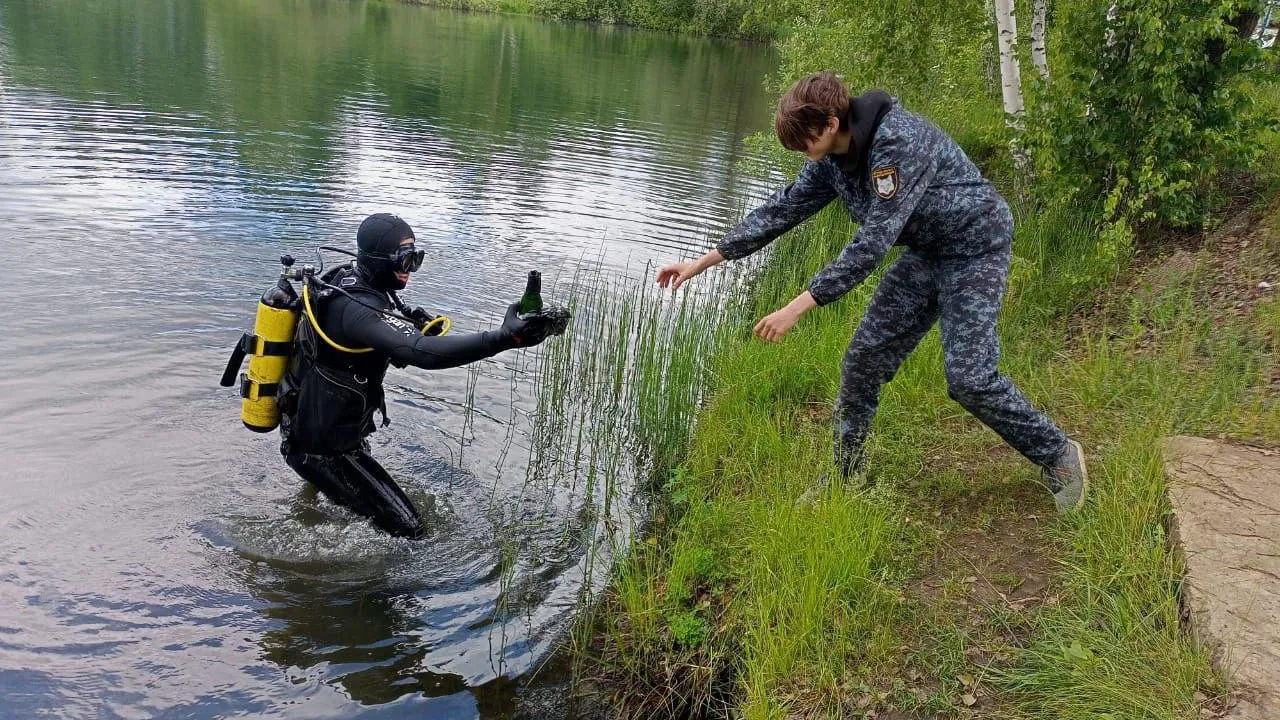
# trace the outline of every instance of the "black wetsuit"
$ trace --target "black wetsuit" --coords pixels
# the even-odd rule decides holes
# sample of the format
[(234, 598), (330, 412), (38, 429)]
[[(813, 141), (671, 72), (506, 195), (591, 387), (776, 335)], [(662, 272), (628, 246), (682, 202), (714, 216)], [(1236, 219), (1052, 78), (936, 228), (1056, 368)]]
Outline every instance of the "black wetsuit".
[(299, 322), (296, 352), (282, 387), (282, 451), (289, 466), (333, 501), (371, 519), (376, 526), (393, 535), (418, 538), (422, 525), (417, 510), (388, 474), (369, 454), (365, 437), (375, 431), (374, 412), (381, 409), (386, 424), (382, 382), (389, 364), (435, 369), (457, 367), (521, 345), (519, 333), (525, 324), (510, 310), (502, 327), (493, 331), (437, 337), (424, 336), (419, 327), (386, 313), (397, 309), (390, 293), (375, 289), (364, 271), (355, 269), (332, 279), (350, 295), (334, 293), (322, 303), (312, 298), (320, 327), (332, 342), (352, 349), (371, 348), (370, 352), (343, 352), (318, 336), (305, 315)]

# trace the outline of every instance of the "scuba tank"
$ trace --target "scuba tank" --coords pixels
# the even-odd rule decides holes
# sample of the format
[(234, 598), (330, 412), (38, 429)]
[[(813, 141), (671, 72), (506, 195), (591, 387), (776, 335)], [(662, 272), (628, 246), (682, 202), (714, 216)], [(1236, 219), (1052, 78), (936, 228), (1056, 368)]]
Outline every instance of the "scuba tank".
[(300, 314), (298, 295), (288, 280), (298, 274), (290, 269), (295, 261), (290, 255), (281, 257), (283, 268), (280, 279), (262, 295), (258, 303), (253, 332), (244, 334), (232, 353), (220, 382), (223, 387), (233, 386), (245, 355), (250, 357), (248, 372), (239, 376), (240, 394), (242, 398), (242, 421), (246, 428), (259, 433), (269, 432), (279, 426), (280, 416), (277, 395), (293, 349), (293, 340)]

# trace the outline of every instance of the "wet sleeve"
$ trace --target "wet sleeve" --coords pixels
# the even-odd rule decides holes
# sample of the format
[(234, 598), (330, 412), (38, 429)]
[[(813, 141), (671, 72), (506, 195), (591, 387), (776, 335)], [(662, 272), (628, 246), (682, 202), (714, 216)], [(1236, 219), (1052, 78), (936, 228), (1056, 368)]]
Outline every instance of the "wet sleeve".
[(515, 346), (497, 331), (429, 337), (422, 335), (418, 328), (407, 322), (350, 302), (343, 307), (342, 326), (344, 335), (357, 345), (370, 347), (389, 356), (393, 365), (400, 367), (410, 365), (427, 369), (440, 369), (456, 367), (495, 355)]
[(807, 289), (820, 307), (835, 301), (868, 277), (897, 240), (933, 178), (936, 168), (931, 152), (913, 137), (904, 133), (877, 139), (869, 154), (872, 200), (865, 219), (841, 254), (813, 278)]
[(823, 177), (821, 169), (817, 163), (807, 160), (794, 181), (775, 193), (751, 213), (725, 236), (716, 247), (727, 260), (738, 259), (753, 254), (793, 227), (815, 214), (835, 198), (836, 192), (827, 179)]

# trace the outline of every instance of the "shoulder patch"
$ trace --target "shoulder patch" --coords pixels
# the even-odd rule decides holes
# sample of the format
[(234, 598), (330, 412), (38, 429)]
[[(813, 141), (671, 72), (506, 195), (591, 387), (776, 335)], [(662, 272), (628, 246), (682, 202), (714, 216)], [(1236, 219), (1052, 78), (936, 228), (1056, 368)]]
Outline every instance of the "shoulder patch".
[(899, 186), (899, 176), (896, 166), (882, 166), (872, 171), (871, 180), (873, 188), (877, 196), (884, 200), (890, 200), (895, 196)]

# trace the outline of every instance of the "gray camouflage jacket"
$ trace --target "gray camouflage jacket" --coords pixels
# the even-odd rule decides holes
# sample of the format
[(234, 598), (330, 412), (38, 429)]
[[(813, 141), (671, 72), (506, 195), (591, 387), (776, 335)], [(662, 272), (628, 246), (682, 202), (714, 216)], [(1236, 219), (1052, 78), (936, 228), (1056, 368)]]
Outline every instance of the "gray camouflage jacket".
[(840, 255), (811, 280), (808, 289), (819, 306), (831, 303), (868, 277), (893, 245), (900, 244), (924, 253), (946, 257), (979, 256), (1012, 241), (1013, 218), (1007, 204), (954, 140), (923, 117), (902, 108), (895, 101), (875, 131), (864, 162), (829, 155), (816, 163), (807, 159), (794, 182), (772, 195), (725, 236), (716, 247), (727, 260), (750, 256), (839, 197), (854, 221), (862, 223)]

